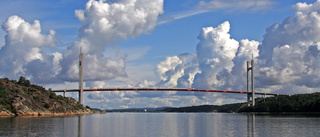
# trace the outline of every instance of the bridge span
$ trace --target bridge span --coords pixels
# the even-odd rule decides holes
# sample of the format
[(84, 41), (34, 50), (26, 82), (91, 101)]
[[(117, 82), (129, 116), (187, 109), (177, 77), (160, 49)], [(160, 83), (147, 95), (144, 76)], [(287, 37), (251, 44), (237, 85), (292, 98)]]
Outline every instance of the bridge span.
[[(182, 88), (98, 88), (94, 89), (83, 89), (83, 92), (87, 92), (104, 91), (176, 91), (193, 92), (211, 92), (228, 93), (247, 94), (252, 94), (252, 92), (244, 91), (238, 91), (220, 90), (210, 90), (206, 89)], [(287, 96), (289, 95), (283, 94), (267, 93), (259, 92), (255, 92), (255, 94), (263, 95), (280, 96)], [(66, 89), (64, 90), (52, 90), (52, 92), (79, 92), (79, 89)]]
[[(253, 107), (255, 104), (255, 94), (263, 95), (280, 96), (290, 96), (285, 94), (266, 93), (260, 92), (256, 92), (254, 88), (254, 62), (253, 57), (251, 61), (247, 61), (247, 91), (238, 91), (220, 90), (204, 89), (184, 88), (154, 88), (156, 87), (148, 88), (105, 88), (87, 89), (83, 89), (83, 61), (83, 54), (84, 53), (80, 52), (79, 59), (79, 89), (75, 89), (55, 90), (50, 90), (53, 92), (63, 92), (65, 97), (65, 92), (79, 92), (79, 103), (83, 105), (83, 92), (105, 91), (111, 91), (109, 92), (116, 91), (175, 91), (196, 92), (210, 92), (225, 93), (246, 94), (247, 94), (247, 100), (248, 106), (252, 105)], [(251, 84), (250, 81), (250, 72), (251, 74)], [(75, 57), (73, 60), (76, 59)], [(251, 88), (251, 93), (250, 91)]]

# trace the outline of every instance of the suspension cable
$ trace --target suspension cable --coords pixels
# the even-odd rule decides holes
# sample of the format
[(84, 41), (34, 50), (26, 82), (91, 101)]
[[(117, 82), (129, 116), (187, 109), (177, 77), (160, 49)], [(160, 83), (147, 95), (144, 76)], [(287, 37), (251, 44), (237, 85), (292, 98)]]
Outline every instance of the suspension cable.
[(62, 79), (52, 87), (52, 89), (59, 84), (68, 77), (75, 72), (78, 68), (75, 69), (70, 73)]
[(70, 68), (70, 66), (72, 66), (78, 63), (79, 62), (75, 62), (75, 63), (69, 66), (68, 68), (62, 71), (53, 77), (41, 84), (41, 86), (42, 86), (49, 82), (53, 79), (65, 72)]
[(74, 79), (69, 83), (65, 89), (68, 89), (71, 84), (76, 80), (76, 78), (72, 78)]
[(62, 67), (68, 64), (78, 58), (80, 56), (78, 56), (74, 58), (65, 63), (58, 67), (43, 75), (32, 81), (30, 82), (33, 83), (39, 80), (53, 72)]

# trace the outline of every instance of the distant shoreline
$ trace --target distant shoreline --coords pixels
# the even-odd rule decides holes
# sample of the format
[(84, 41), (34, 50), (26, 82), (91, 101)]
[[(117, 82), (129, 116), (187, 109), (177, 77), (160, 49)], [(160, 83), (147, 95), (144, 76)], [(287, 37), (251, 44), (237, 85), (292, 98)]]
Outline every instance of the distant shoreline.
[(120, 109), (106, 110), (107, 113), (114, 112), (155, 112), (161, 112), (192, 113), (235, 113), (258, 114), (267, 114), (274, 115), (272, 114), (295, 115), (320, 115), (320, 94), (318, 91), (317, 93), (303, 94), (299, 94), (288, 96), (279, 96), (264, 98), (256, 98), (256, 106), (247, 106), (247, 103), (243, 102), (244, 103), (239, 103), (220, 105), (202, 105), (198, 106), (176, 107), (172, 107), (150, 108), (138, 108)]
[[(320, 112), (236, 112), (232, 113), (224, 112), (133, 112), (135, 111), (129, 112), (121, 112), (113, 111), (115, 112), (110, 112), (104, 113), (102, 114), (115, 113), (142, 113), (140, 114), (147, 113), (151, 113), (149, 114), (156, 113), (182, 113), (180, 114), (189, 113), (217, 113), (234, 114), (247, 114), (264, 115), (319, 115), (320, 117)], [(95, 114), (100, 114), (98, 113), (92, 113)]]

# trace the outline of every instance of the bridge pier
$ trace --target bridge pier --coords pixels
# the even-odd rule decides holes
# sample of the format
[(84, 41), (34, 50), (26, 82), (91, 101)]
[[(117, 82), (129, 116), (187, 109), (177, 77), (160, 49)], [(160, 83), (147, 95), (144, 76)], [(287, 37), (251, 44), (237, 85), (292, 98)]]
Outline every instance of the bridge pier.
[[(247, 102), (248, 106), (253, 105), (251, 106), (255, 106), (255, 98), (254, 83), (254, 61), (252, 58), (251, 63), (248, 60), (247, 63), (247, 92), (250, 92), (250, 84), (249, 75), (250, 75), (249, 71), (251, 70), (251, 94), (247, 94)], [(250, 68), (250, 64), (252, 65), (251, 66)], [(251, 101), (252, 99), (252, 103)]]
[(82, 104), (83, 104), (83, 54), (84, 53), (80, 52), (79, 61), (79, 103)]

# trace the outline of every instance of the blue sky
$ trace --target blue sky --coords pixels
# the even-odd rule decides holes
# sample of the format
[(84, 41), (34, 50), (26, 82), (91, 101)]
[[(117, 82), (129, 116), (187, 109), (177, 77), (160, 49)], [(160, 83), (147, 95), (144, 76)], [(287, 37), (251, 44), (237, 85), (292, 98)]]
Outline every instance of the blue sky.
[[(181, 33), (188, 37), (187, 39), (193, 40), (190, 47), (194, 47), (197, 42), (196, 38), (201, 28), (209, 26), (215, 26), (224, 21), (230, 21), (232, 28), (231, 33), (234, 39), (241, 39), (246, 38), (261, 41), (266, 28), (272, 24), (281, 21), (288, 16), (292, 16), (292, 5), (300, 1), (289, 1), (279, 2), (277, 1), (270, 9), (256, 12), (236, 11), (234, 12), (222, 9), (215, 11), (199, 14), (168, 22), (168, 23), (158, 25), (150, 34), (139, 36), (136, 38), (125, 41), (128, 43), (144, 41), (149, 41), (144, 37), (158, 39), (161, 37), (167, 36), (175, 40), (171, 41), (168, 45), (172, 44), (177, 46), (182, 45), (189, 45), (189, 43), (181, 43), (186, 41), (181, 37)], [(2, 0), (0, 5), (6, 5), (1, 10), (1, 23), (5, 22), (8, 17), (13, 15), (17, 15), (29, 22), (33, 22), (35, 20), (40, 20), (43, 33), (47, 33), (51, 28), (57, 32), (56, 36), (62, 43), (59, 45), (63, 46), (70, 44), (77, 39), (77, 34), (78, 30), (82, 25), (74, 15), (74, 11), (77, 9), (83, 9), (85, 4), (88, 1), (75, 1), (71, 0), (51, 1), (31, 0), (33, 1), (9, 0)], [(160, 15), (160, 19), (188, 13), (196, 10), (195, 6), (199, 3), (199, 1), (169, 0), (164, 2), (164, 14)], [(4, 36), (1, 39), (2, 46), (4, 42)], [(120, 43), (117, 45), (128, 45), (130, 44)], [(195, 51), (191, 48), (186, 48), (190, 51)], [(243, 33), (249, 29), (250, 33)], [(1, 32), (2, 37), (5, 33), (6, 32)], [(165, 34), (176, 34), (169, 36)], [(306, 1), (308, 3), (315, 1)], [(180, 42), (180, 43), (174, 44), (174, 42)]]
[[(106, 70), (108, 74), (101, 74), (98, 78), (94, 77), (95, 73), (93, 69), (98, 67), (87, 68), (90, 76), (84, 79), (97, 81), (87, 81), (86, 88), (114, 86), (130, 87), (134, 86), (145, 87), (185, 87), (190, 88), (204, 81), (211, 81), (200, 88), (208, 88), (232, 90), (245, 90), (245, 84), (240, 77), (245, 77), (244, 73), (233, 77), (233, 69), (250, 58), (252, 53), (257, 61), (257, 90), (265, 92), (276, 92), (293, 94), (316, 92), (319, 88), (316, 83), (319, 79), (320, 74), (315, 72), (319, 69), (314, 65), (319, 61), (317, 49), (319, 40), (317, 36), (316, 25), (318, 21), (312, 13), (319, 13), (319, 3), (314, 0), (301, 1), (295, 0), (286, 1), (260, 0), (207, 0), (203, 1), (187, 0), (157, 0), (157, 2), (144, 1), (142, 7), (138, 0), (132, 8), (133, 12), (137, 7), (143, 8), (146, 16), (148, 14), (153, 18), (144, 23), (135, 18), (129, 18), (129, 22), (137, 22), (136, 26), (125, 25), (116, 29), (95, 34), (96, 31), (103, 30), (94, 28), (94, 21), (99, 20), (99, 16), (90, 17), (89, 13), (95, 13), (85, 9), (86, 1), (66, 0), (52, 1), (30, 0), (1, 0), (0, 21), (3, 25), (0, 34), (0, 44), (2, 57), (8, 57), (2, 59), (0, 76), (16, 79), (22, 74), (31, 80), (68, 60), (79, 52), (75, 50), (87, 40), (92, 46), (84, 46), (84, 51), (91, 57), (119, 72)], [(245, 97), (234, 95), (179, 93), (173, 92), (159, 93), (155, 96), (148, 93), (123, 92), (121, 93), (87, 93), (85, 100), (89, 106), (108, 108), (148, 107), (200, 105), (205, 104), (221, 104), (245, 101)], [(31, 34), (20, 39), (20, 44), (14, 44), (14, 36), (25, 31), (20, 29), (17, 34), (11, 31), (10, 26), (21, 20), (30, 33), (35, 20), (38, 20), (41, 30), (37, 35)], [(115, 3), (125, 3), (131, 0), (122, 1), (112, 0), (100, 3), (111, 5)], [(15, 50), (19, 46), (32, 55), (22, 56), (23, 51)], [(76, 9), (84, 12), (85, 19), (81, 21), (81, 13), (75, 13)], [(107, 21), (118, 20), (117, 16), (107, 16)], [(63, 88), (71, 82), (71, 78), (62, 84), (58, 88)], [(228, 77), (220, 78), (217, 77), (224, 72), (229, 72)], [(132, 27), (139, 31), (131, 32), (124, 30)], [(92, 34), (79, 28), (92, 29)], [(120, 21), (114, 24), (121, 26), (126, 23)], [(11, 61), (21, 65), (6, 65)], [(113, 33), (123, 31), (123, 35)], [(305, 66), (303, 71), (297, 66)], [(221, 81), (230, 77), (231, 81)], [(45, 86), (49, 89), (54, 83)], [(117, 14), (129, 14), (124, 11)], [(76, 94), (68, 95), (77, 98)], [(12, 55), (17, 58), (11, 58), (7, 56)], [(309, 58), (309, 53), (315, 55)], [(9, 17), (17, 15), (15, 19)], [(98, 45), (91, 44), (98, 41)], [(150, 8), (149, 4), (155, 6)], [(303, 59), (308, 59), (307, 63)]]

